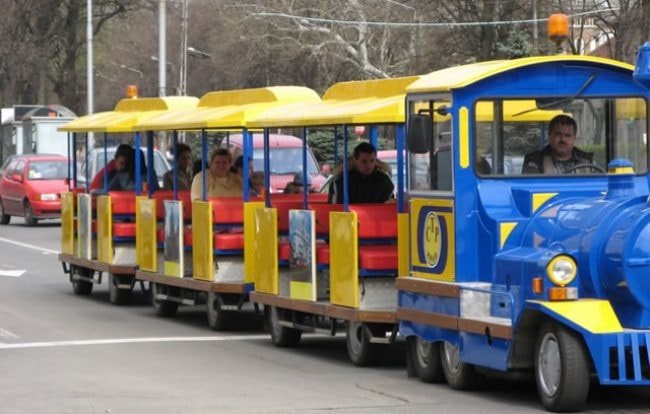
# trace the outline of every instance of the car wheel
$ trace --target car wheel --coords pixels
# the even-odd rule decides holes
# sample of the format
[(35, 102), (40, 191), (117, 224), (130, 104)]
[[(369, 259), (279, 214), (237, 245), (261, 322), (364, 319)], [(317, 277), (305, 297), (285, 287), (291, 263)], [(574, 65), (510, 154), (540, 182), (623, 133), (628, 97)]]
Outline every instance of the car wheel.
[(29, 201), (25, 201), (24, 206), (24, 216), (25, 224), (28, 226), (34, 226), (36, 225), (38, 221), (37, 220), (34, 216), (32, 207)]
[(0, 199), (0, 224), (4, 225), (9, 224), (11, 216), (10, 216), (7, 214), (5, 214), (5, 210), (2, 202)]

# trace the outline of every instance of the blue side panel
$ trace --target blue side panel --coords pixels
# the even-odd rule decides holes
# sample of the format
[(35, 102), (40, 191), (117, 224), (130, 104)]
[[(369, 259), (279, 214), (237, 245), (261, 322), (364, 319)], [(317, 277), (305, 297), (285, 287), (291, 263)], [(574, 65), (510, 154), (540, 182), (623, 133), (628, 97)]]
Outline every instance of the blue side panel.
[(429, 342), (442, 341), (446, 341), (453, 344), (459, 344), (459, 335), (458, 331), (433, 327), (408, 321), (401, 321), (399, 324), (399, 331), (402, 336), (406, 337), (415, 335)]
[(491, 368), (503, 371), (507, 370), (511, 341), (498, 338), (491, 338), (489, 341), (487, 335), (480, 335), (464, 332), (460, 332), (461, 346), (461, 359), (463, 362)]
[(400, 291), (398, 294), (398, 307), (405, 308), (430, 313), (437, 313), (446, 315), (457, 316), (460, 314), (460, 306), (458, 298), (441, 297), (426, 295), (410, 292)]

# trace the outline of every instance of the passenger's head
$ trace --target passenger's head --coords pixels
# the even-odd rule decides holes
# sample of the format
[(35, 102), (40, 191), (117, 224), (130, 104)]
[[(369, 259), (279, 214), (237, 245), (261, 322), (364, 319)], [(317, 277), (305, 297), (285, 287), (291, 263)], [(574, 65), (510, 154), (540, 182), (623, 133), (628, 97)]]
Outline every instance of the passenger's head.
[(261, 171), (256, 171), (258, 172), (253, 172), (253, 173), (250, 178), (251, 187), (257, 194), (261, 194), (263, 192), (264, 186), (264, 178), (265, 180), (264, 173)]
[(176, 143), (176, 156), (177, 168), (182, 171), (189, 169), (192, 164), (192, 155), (191, 148), (187, 145), (183, 143)]
[(577, 127), (576, 121), (572, 118), (566, 115), (557, 115), (549, 122), (549, 145), (553, 153), (554, 157), (560, 160), (567, 160), (571, 158), (576, 139)]
[[(243, 171), (244, 159), (243, 155), (239, 155), (236, 159), (232, 166), (231, 171), (241, 176), (243, 176)], [(254, 172), (253, 164), (253, 160), (249, 160), (248, 166), (249, 172), (249, 176), (252, 176)]]
[(230, 152), (224, 148), (219, 148), (214, 150), (211, 155), (209, 168), (212, 173), (213, 174), (218, 177), (223, 177), (227, 176), (231, 167), (232, 161)]
[(367, 142), (362, 142), (356, 146), (353, 152), (354, 166), (357, 171), (363, 175), (369, 175), (374, 172), (377, 162), (376, 155), (376, 151), (375, 147), (371, 144)]
[(120, 144), (117, 148), (114, 157), (114, 165), (116, 171), (125, 171), (135, 167), (132, 166), (134, 158), (134, 150), (130, 145), (126, 144)]
[(304, 188), (305, 186), (309, 188), (311, 185), (311, 178), (308, 173), (306, 183), (303, 179), (303, 172), (298, 172), (294, 175), (292, 183), (293, 187), (298, 191), (296, 192), (304, 192)]

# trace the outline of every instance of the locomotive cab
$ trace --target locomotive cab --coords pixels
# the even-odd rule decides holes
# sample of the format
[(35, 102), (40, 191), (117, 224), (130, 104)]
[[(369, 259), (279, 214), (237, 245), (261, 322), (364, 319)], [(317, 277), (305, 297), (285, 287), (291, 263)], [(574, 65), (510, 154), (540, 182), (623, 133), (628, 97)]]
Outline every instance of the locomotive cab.
[[(457, 389), (471, 388), (486, 369), (503, 373), (533, 371), (542, 403), (551, 411), (577, 410), (586, 400), (591, 372), (595, 372), (602, 385), (650, 385), (650, 363), (646, 352), (650, 329), (650, 300), (646, 266), (650, 263), (646, 239), (648, 218), (647, 88), (634, 80), (631, 66), (610, 60), (575, 56), (556, 56), (479, 63), (435, 72), (410, 85), (408, 92), (409, 233), (410, 255), (409, 273), (398, 282), (400, 331), (407, 339), (411, 372), (426, 380), (444, 380)], [(577, 355), (578, 364), (569, 364), (570, 355)]]

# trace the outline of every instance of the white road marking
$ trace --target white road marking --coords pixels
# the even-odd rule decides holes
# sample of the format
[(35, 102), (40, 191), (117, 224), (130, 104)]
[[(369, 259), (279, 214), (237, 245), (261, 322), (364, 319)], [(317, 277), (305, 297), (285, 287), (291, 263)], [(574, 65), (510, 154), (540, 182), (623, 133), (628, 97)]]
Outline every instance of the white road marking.
[(0, 329), (0, 338), (4, 339), (11, 338), (18, 338), (18, 335), (15, 334), (5, 329), (1, 328)]
[(55, 341), (49, 342), (37, 342), (0, 344), (0, 349), (13, 349), (36, 348), (58, 347), (79, 346), (106, 345), (134, 343), (151, 343), (174, 342), (207, 342), (230, 341), (255, 340), (268, 339), (270, 335), (241, 335), (237, 336), (206, 336), (196, 337), (156, 337), (134, 338), (123, 338), (107, 339), (85, 340)]
[(3, 242), (23, 247), (31, 249), (40, 251), (44, 253), (51, 254), (59, 254), (59, 251), (54, 250), (45, 248), (30, 244), (19, 242), (4, 238), (0, 238), (0, 242)]
[(4, 276), (5, 277), (19, 277), (23, 275), (26, 271), (27, 270), (0, 270), (0, 277)]

